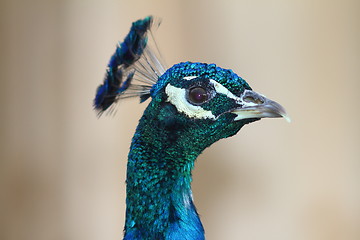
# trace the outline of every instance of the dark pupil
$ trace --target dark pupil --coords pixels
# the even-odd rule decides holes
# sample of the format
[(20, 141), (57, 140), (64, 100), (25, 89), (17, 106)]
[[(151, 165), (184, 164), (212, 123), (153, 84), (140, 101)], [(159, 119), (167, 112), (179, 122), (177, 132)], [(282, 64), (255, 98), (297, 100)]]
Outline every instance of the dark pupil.
[(206, 101), (207, 99), (207, 94), (206, 90), (200, 87), (196, 87), (191, 89), (190, 88), (189, 95), (189, 100), (194, 103), (202, 103)]

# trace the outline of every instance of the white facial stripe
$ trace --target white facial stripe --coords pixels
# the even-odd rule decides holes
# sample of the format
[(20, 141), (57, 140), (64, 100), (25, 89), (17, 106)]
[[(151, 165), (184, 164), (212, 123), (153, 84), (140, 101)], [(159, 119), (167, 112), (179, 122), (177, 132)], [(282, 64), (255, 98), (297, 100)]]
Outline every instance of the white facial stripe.
[(258, 104), (251, 102), (244, 101), (243, 98), (243, 96), (247, 95), (245, 93), (250, 90), (245, 90), (241, 97), (236, 96), (225, 87), (221, 84), (212, 79), (210, 79), (210, 81), (213, 85), (217, 93), (223, 94), (230, 98), (235, 100), (236, 102), (240, 104), (244, 107), (252, 107), (258, 105)]
[(233, 113), (237, 114), (237, 115), (234, 119), (234, 121), (242, 120), (243, 119), (256, 118), (260, 118), (264, 116), (265, 115), (261, 115), (260, 117), (260, 113), (254, 110), (243, 110), (241, 111), (234, 111)]
[(210, 79), (210, 81), (213, 85), (217, 93), (219, 93), (223, 94), (232, 99), (233, 99), (238, 102), (241, 101), (240, 97), (235, 96), (233, 93), (232, 93), (225, 87), (221, 84), (212, 79)]
[(191, 80), (198, 77), (199, 76), (186, 76), (182, 78), (185, 80)]
[(211, 111), (206, 110), (199, 106), (195, 106), (189, 103), (186, 98), (186, 90), (184, 89), (175, 87), (170, 84), (168, 84), (165, 89), (165, 91), (168, 97), (167, 101), (174, 105), (179, 112), (186, 114), (186, 115), (191, 118), (202, 119), (210, 118), (208, 119), (216, 119), (216, 118), (212, 113)]

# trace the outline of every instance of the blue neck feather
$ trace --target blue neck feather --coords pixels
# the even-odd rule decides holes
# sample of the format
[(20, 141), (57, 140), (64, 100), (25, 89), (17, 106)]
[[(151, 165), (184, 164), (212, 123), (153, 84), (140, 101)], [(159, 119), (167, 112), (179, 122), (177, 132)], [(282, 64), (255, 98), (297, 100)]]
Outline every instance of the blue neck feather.
[(176, 239), (189, 240), (204, 239), (204, 231), (192, 199), (191, 186), (191, 172), (196, 158), (205, 147), (199, 148), (194, 148), (187, 139), (191, 138), (191, 131), (182, 122), (180, 115), (176, 115), (176, 109), (170, 104), (160, 104), (160, 97), (151, 102), (141, 119), (133, 139), (129, 155), (127, 170), (127, 204), (125, 230), (125, 240), (135, 239)]

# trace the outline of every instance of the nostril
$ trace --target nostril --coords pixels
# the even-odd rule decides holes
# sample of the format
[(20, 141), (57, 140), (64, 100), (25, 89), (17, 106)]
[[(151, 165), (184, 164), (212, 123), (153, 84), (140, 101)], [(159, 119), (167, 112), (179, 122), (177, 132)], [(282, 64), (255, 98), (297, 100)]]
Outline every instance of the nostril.
[(242, 99), (246, 102), (249, 102), (259, 104), (263, 104), (264, 102), (263, 100), (259, 98), (255, 98), (252, 96), (247, 96)]

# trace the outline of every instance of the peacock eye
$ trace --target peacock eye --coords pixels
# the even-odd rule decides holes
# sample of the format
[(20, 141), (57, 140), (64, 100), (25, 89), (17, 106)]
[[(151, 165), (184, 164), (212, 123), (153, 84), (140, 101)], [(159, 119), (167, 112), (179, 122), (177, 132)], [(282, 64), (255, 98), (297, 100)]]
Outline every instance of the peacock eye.
[(188, 96), (188, 100), (193, 104), (201, 104), (207, 101), (208, 99), (208, 94), (206, 90), (204, 88), (197, 86), (198, 87), (191, 88), (189, 91)]

